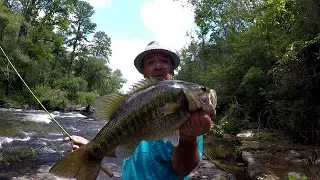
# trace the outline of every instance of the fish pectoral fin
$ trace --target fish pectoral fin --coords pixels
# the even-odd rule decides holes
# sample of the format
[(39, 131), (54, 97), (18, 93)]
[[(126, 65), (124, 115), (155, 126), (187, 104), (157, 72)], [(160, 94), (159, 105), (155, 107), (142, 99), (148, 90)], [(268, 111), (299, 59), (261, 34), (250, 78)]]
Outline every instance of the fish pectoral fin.
[(180, 134), (179, 136), (179, 131), (178, 129), (174, 131), (172, 135), (167, 137), (163, 138), (163, 140), (165, 143), (169, 141), (174, 147), (176, 147), (180, 144), (179, 143)]
[(137, 143), (133, 144), (127, 145), (118, 146), (115, 151), (115, 153), (116, 157), (126, 160), (130, 158), (134, 151), (137, 145)]
[(160, 108), (160, 112), (162, 112), (165, 116), (168, 115), (175, 113), (177, 110), (181, 108), (181, 104), (175, 103), (167, 103), (162, 107)]

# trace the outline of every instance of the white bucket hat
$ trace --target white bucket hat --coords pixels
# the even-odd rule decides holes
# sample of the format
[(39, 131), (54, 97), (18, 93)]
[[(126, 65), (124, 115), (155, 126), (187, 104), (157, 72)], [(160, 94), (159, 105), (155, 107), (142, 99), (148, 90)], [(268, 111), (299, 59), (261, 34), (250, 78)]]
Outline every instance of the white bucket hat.
[(142, 74), (143, 74), (143, 62), (146, 55), (153, 52), (161, 52), (166, 54), (170, 56), (172, 60), (173, 68), (173, 70), (177, 68), (178, 67), (180, 63), (180, 59), (178, 55), (172, 51), (170, 49), (163, 46), (158, 42), (157, 41), (153, 41), (149, 43), (145, 49), (145, 51), (141, 52), (134, 60), (134, 64), (137, 70)]

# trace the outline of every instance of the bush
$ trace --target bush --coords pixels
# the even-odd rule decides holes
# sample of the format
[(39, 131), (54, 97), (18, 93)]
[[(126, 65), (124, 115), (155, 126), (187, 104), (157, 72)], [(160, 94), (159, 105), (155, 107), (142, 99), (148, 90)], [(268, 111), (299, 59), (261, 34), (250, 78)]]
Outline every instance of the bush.
[[(69, 101), (67, 97), (68, 95), (68, 93), (59, 89), (51, 89), (51, 87), (47, 85), (37, 85), (34, 89), (33, 91), (34, 93), (43, 105), (48, 109), (62, 109), (66, 107), (69, 103)], [(39, 107), (41, 106), (37, 103), (38, 104), (34, 104), (34, 106)]]
[(86, 91), (87, 89), (88, 82), (82, 78), (80, 77), (67, 77), (60, 79), (55, 82), (55, 86), (53, 87), (67, 91), (70, 98), (73, 100), (75, 99), (75, 96), (78, 91)]
[(31, 158), (35, 157), (36, 153), (34, 149), (32, 147), (29, 149), (17, 149), (5, 152), (0, 152), (0, 165), (6, 165), (18, 162), (20, 162), (25, 159), (30, 158)]
[(4, 97), (3, 100), (5, 102), (12, 105), (19, 107), (21, 106), (23, 102), (22, 103), (22, 99), (23, 97), (17, 94), (12, 94), (14, 95), (6, 96)]
[(242, 81), (237, 90), (236, 94), (238, 102), (239, 102), (249, 117), (254, 121), (258, 121), (259, 115), (260, 113), (263, 109), (266, 102), (265, 97), (263, 92), (265, 91), (266, 85), (266, 78), (263, 71), (259, 68), (251, 67), (245, 75)]
[(81, 105), (84, 106), (92, 106), (97, 97), (99, 97), (99, 95), (97, 93), (93, 92), (84, 92), (80, 91), (82, 92), (77, 92), (76, 95), (76, 103)]
[(249, 127), (249, 118), (245, 110), (235, 101), (233, 104), (231, 104), (229, 108), (222, 118), (220, 119), (219, 123), (223, 130), (227, 132), (238, 132), (245, 129)]

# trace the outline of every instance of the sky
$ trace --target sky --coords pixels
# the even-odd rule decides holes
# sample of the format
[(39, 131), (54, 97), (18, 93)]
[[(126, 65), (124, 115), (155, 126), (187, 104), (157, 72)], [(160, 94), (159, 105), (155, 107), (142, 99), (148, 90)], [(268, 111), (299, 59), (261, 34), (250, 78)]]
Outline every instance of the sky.
[(110, 65), (113, 70), (120, 69), (127, 82), (121, 90), (126, 91), (136, 82), (142, 79), (143, 77), (136, 69), (133, 63), (135, 57), (144, 50), (148, 43), (155, 40), (175, 51), (179, 50), (190, 41), (186, 35), (186, 31), (190, 31), (195, 28), (194, 21), (194, 15), (191, 7), (182, 6), (181, 1), (165, 0), (85, 0), (93, 6), (95, 12), (91, 20), (98, 25), (97, 26), (96, 31), (104, 31), (111, 39), (111, 44), (112, 54), (110, 58)]

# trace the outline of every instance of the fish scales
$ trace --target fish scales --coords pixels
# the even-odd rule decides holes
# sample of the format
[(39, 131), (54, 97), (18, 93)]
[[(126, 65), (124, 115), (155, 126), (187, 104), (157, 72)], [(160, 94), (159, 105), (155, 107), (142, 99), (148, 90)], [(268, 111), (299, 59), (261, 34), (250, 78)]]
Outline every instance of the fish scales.
[[(96, 142), (93, 146), (91, 152), (97, 155), (102, 156), (106, 154), (120, 144), (125, 144), (129, 142), (142, 140), (142, 135), (149, 134), (149, 137), (143, 137), (150, 140), (155, 139), (159, 136), (163, 136), (165, 131), (159, 131), (159, 127), (160, 129), (177, 128), (172, 126), (170, 120), (178, 118), (182, 115), (177, 113), (163, 117), (161, 116), (161, 112), (159, 112), (159, 108), (163, 107), (168, 102), (176, 103), (181, 98), (179, 97), (183, 95), (181, 89), (174, 88), (170, 86), (156, 86), (152, 88), (152, 89), (139, 94), (133, 99), (124, 103), (123, 107), (120, 107), (118, 111), (127, 112), (122, 114), (117, 112), (114, 113), (119, 115), (113, 120), (109, 121), (110, 125), (104, 127), (99, 133), (96, 137), (107, 137), (107, 139), (92, 139)], [(157, 121), (152, 121), (149, 119), (154, 119), (160, 117)], [(119, 137), (119, 132), (121, 132), (122, 137)], [(153, 117), (148, 116), (153, 113)], [(91, 149), (91, 146), (88, 145), (88, 148)], [(115, 143), (109, 143), (110, 141)], [(122, 110), (126, 109), (126, 111)], [(99, 151), (103, 150), (103, 152)], [(131, 105), (128, 107), (126, 106)]]
[[(171, 88), (165, 87), (154, 87), (154, 92), (150, 91), (151, 97), (145, 96), (146, 100), (150, 99), (148, 100), (150, 101), (146, 103), (142, 103), (141, 107), (144, 107), (141, 113), (138, 108), (135, 112), (139, 112), (138, 119), (135, 120), (141, 122), (144, 127), (141, 131), (141, 135), (144, 134), (151, 134), (149, 135), (155, 134), (159, 131), (159, 127), (160, 129), (165, 128), (167, 128), (164, 123), (169, 122), (165, 120), (170, 118), (170, 116), (165, 116), (165, 118), (164, 118), (162, 113), (158, 110), (162, 107), (167, 103), (178, 103), (176, 102), (180, 99), (177, 99), (178, 93), (182, 93), (180, 89)], [(141, 99), (140, 103), (144, 101), (142, 100)], [(170, 125), (172, 124), (171, 122)], [(146, 138), (148, 137), (143, 137)]]

